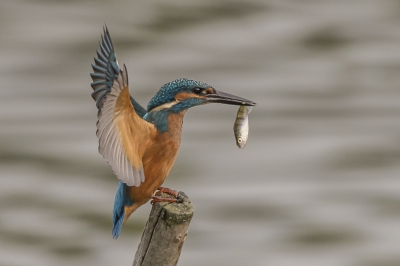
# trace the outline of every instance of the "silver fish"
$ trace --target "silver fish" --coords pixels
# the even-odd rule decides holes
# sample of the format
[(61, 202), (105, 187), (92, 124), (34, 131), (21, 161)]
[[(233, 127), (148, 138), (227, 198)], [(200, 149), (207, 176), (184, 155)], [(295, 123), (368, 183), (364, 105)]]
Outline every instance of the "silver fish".
[(252, 109), (252, 107), (248, 106), (240, 106), (238, 110), (235, 122), (233, 128), (237, 146), (241, 149), (243, 149), (247, 143), (249, 131), (248, 116)]

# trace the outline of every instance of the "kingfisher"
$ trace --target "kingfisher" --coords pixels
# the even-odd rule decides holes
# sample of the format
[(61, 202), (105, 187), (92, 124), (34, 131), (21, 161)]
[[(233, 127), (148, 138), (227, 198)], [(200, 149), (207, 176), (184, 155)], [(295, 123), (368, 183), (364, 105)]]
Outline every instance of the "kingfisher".
[[(162, 86), (148, 104), (146, 110), (130, 95), (126, 65), (119, 66), (108, 29), (104, 26), (97, 55), (92, 66), (94, 72), (90, 74), (93, 81), (90, 86), (94, 89), (91, 95), (95, 101), (98, 109), (96, 134), (99, 140), (99, 152), (110, 166), (119, 181), (114, 203), (112, 236), (117, 239), (124, 223), (136, 209), (150, 200), (154, 202), (176, 202), (177, 192), (168, 188), (161, 187), (172, 167), (177, 156), (180, 144), (183, 120), (184, 115), (189, 108), (210, 103), (218, 103), (234, 105), (255, 106), (255, 102), (230, 94), (218, 91), (206, 83), (185, 78), (177, 79)], [(162, 197), (162, 192), (170, 194), (175, 197)]]

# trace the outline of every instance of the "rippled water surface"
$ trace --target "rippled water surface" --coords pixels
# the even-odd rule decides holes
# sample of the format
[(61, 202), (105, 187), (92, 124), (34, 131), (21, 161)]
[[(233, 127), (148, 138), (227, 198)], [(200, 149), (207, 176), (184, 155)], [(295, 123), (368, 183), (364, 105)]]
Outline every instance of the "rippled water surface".
[(197, 79), (211, 84), (217, 89), (248, 98), (258, 103), (250, 115), (250, 139), (244, 151), (236, 147), (232, 130), (237, 108), (224, 105), (209, 105), (191, 109), (186, 113), (180, 153), (165, 185), (186, 192), (197, 209), (178, 265), (222, 265), (395, 266), (400, 265), (400, 44), (400, 2), (384, 0), (340, 1), (273, 1), (153, 1), (4, 1), (0, 3), (0, 148), (0, 265), (131, 265), (150, 208), (149, 204), (139, 209), (126, 224), (118, 241), (111, 238), (111, 216), (115, 190), (118, 182), (97, 151), (96, 110), (91, 94), (89, 74), (104, 22), (108, 25), (120, 63), (125, 63), (128, 68), (132, 95), (144, 106), (163, 83), (182, 77)]

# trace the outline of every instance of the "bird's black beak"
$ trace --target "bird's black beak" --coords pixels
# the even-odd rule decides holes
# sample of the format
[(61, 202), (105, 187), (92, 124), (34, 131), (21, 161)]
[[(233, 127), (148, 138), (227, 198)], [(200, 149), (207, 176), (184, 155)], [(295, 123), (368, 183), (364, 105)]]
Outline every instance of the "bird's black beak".
[(255, 106), (257, 104), (254, 102), (237, 96), (222, 92), (218, 91), (215, 91), (215, 93), (209, 94), (206, 95), (207, 102), (210, 103), (219, 103), (233, 105)]

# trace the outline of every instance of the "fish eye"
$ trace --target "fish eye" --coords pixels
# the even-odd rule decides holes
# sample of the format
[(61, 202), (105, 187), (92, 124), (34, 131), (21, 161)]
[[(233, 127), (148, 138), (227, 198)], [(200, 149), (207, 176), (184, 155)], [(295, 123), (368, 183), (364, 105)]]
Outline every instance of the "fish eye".
[(238, 138), (238, 142), (239, 144), (242, 143), (242, 138)]
[(200, 94), (202, 91), (202, 89), (197, 87), (192, 90), (195, 94)]

